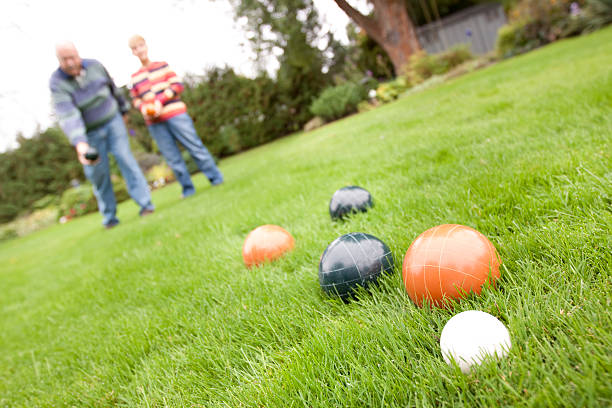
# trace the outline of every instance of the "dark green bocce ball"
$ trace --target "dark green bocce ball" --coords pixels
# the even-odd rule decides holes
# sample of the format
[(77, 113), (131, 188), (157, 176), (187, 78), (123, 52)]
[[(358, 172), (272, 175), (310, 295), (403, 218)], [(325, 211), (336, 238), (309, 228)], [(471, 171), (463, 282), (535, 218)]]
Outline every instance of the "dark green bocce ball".
[(350, 186), (339, 189), (335, 192), (330, 201), (329, 210), (332, 220), (342, 219), (351, 213), (366, 212), (369, 208), (373, 206), (373, 202), (371, 194), (366, 190), (357, 186)]
[(367, 287), (371, 284), (375, 284), (382, 273), (392, 273), (394, 269), (394, 262), (392, 254), (388, 246), (376, 237), (365, 233), (350, 233), (341, 236), (328, 245), (321, 258), (319, 266), (319, 282), (324, 292), (330, 295), (338, 295), (343, 298), (347, 297), (359, 286)]

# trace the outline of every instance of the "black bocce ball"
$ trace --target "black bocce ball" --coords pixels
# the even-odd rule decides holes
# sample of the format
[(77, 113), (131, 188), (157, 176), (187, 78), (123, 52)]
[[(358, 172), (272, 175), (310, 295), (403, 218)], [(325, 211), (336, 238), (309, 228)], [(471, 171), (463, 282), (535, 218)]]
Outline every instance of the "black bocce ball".
[(98, 151), (95, 147), (91, 146), (90, 146), (86, 152), (85, 151), (84, 157), (88, 160), (93, 162), (94, 161), (98, 159), (99, 155)]
[(366, 212), (369, 208), (373, 206), (373, 202), (371, 194), (366, 190), (357, 186), (349, 186), (340, 189), (335, 192), (330, 201), (329, 210), (332, 220), (342, 219), (350, 213), (362, 212)]
[(392, 273), (394, 268), (394, 262), (392, 254), (388, 246), (376, 237), (365, 233), (349, 233), (339, 237), (329, 244), (321, 258), (319, 266), (319, 282), (324, 292), (330, 295), (338, 295), (343, 298), (347, 297), (359, 286), (367, 287), (371, 284), (375, 284), (381, 273)]

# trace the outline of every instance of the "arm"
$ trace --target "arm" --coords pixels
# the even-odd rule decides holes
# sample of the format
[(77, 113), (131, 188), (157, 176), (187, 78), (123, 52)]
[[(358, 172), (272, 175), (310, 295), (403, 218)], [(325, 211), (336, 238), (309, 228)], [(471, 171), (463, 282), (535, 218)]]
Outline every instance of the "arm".
[(169, 87), (161, 94), (159, 96), (162, 103), (166, 102), (168, 100), (173, 99), (180, 95), (184, 89), (184, 87), (180, 79), (173, 70), (167, 67), (167, 71), (165, 75), (165, 80), (169, 83)]
[(61, 128), (69, 139), (70, 143), (74, 146), (81, 142), (87, 142), (86, 131), (86, 127), (81, 115), (80, 111), (74, 103), (71, 96), (68, 91), (64, 90), (57, 84), (52, 82), (50, 87), (51, 89), (52, 103)]
[(70, 142), (75, 148), (79, 162), (82, 164), (92, 164), (93, 162), (85, 158), (85, 154), (89, 148), (86, 135), (86, 128), (79, 109), (75, 106), (70, 95), (67, 91), (63, 90), (56, 84), (52, 83), (51, 88), (52, 100), (55, 112), (58, 118), (60, 126), (68, 138)]
[(139, 109), (142, 104), (143, 100), (139, 97), (139, 93), (137, 87), (134, 83), (133, 79), (131, 77), (130, 82), (130, 94), (134, 108)]
[(121, 114), (124, 115), (129, 111), (130, 107), (129, 103), (124, 97), (121, 92), (116, 86), (105, 67), (102, 67), (108, 79), (111, 92), (118, 104)]

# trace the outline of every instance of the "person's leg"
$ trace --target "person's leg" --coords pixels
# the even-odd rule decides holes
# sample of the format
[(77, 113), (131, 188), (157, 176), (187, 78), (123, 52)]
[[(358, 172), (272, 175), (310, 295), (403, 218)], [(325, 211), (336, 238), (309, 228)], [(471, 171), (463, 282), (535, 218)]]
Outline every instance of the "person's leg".
[(109, 149), (114, 156), (126, 183), (128, 191), (133, 200), (141, 207), (141, 214), (151, 212), (154, 208), (151, 200), (151, 196), (147, 182), (138, 164), (131, 151), (125, 125), (120, 115), (118, 114), (107, 124), (108, 130)]
[(212, 156), (202, 142), (196, 132), (191, 119), (187, 113), (184, 113), (171, 118), (166, 121), (173, 136), (187, 149), (199, 168), (206, 176), (213, 185), (221, 184), (224, 177), (216, 165)]
[(168, 127), (167, 122), (162, 122), (160, 123), (154, 123), (148, 127), (150, 133), (156, 141), (158, 146), (166, 161), (172, 170), (177, 180), (181, 184), (184, 198), (185, 197), (195, 194), (195, 188), (192, 182), (189, 172), (174, 138)]
[(103, 217), (103, 225), (109, 228), (119, 223), (119, 221), (116, 217), (116, 201), (111, 182), (108, 154), (108, 141), (102, 129), (97, 129), (97, 131), (93, 131), (88, 134), (88, 143), (99, 151), (99, 162), (93, 165), (83, 165), (84, 172), (88, 180), (92, 183), (94, 195), (97, 201), (99, 210)]

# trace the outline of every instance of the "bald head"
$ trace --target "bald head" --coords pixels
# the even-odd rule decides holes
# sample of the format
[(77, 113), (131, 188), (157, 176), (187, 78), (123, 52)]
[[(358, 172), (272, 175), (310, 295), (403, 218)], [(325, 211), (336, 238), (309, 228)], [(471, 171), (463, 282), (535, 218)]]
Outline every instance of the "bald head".
[(57, 44), (55, 48), (57, 57), (61, 68), (64, 72), (71, 76), (78, 76), (80, 72), (81, 68), (81, 59), (75, 46), (72, 42), (68, 41), (64, 41)]

